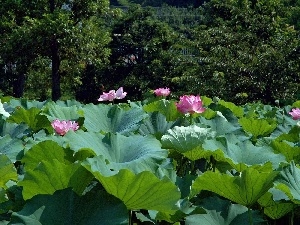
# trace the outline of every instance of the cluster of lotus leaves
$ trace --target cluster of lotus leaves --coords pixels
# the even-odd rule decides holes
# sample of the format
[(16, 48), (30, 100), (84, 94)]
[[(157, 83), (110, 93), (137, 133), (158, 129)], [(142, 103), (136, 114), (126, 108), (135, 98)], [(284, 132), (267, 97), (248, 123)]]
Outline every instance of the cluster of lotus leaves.
[[(177, 111), (173, 100), (160, 99), (147, 102), (130, 102), (126, 104), (82, 104), (76, 101), (39, 102), (20, 99), (10, 99), (5, 103), (1, 103), (0, 128), (0, 215), (10, 210), (12, 214), (9, 220), (3, 219), (2, 224), (50, 225), (57, 224), (128, 224), (129, 212), (134, 212), (137, 218), (146, 223), (155, 224), (159, 221), (166, 221), (171, 224), (178, 224), (181, 220), (187, 225), (205, 224), (226, 225), (237, 225), (249, 220), (250, 211), (253, 224), (264, 224), (265, 220), (261, 212), (250, 209), (258, 203), (263, 209), (263, 213), (271, 219), (277, 219), (287, 214), (300, 203), (300, 171), (298, 164), (300, 156), (299, 137), (300, 129), (287, 113), (290, 108), (279, 108), (261, 105), (237, 106), (232, 103), (221, 101), (217, 103), (208, 98), (203, 98), (207, 109), (203, 114), (182, 115)], [(54, 119), (77, 121), (80, 127), (78, 131), (70, 131), (64, 136), (57, 135), (50, 124)], [(213, 163), (213, 168), (205, 170), (198, 168), (195, 173), (189, 172), (179, 175), (176, 171), (176, 167), (183, 159), (195, 165), (200, 162)], [(212, 193), (207, 197), (201, 197), (201, 193)], [(7, 194), (14, 195), (14, 202)]]

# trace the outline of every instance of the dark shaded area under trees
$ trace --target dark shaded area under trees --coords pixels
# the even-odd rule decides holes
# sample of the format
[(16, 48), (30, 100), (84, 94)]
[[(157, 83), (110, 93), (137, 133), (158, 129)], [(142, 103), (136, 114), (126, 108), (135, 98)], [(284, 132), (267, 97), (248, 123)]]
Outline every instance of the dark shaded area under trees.
[[(291, 102), (299, 99), (300, 63), (300, 45), (299, 34), (300, 2), (288, 0), (268, 1), (238, 0), (233, 2), (228, 0), (224, 1), (214, 0), (205, 2), (192, 0), (188, 1), (110, 1), (111, 5), (127, 6), (126, 10), (109, 6), (109, 1), (71, 1), (58, 1), (54, 8), (49, 7), (50, 0), (34, 5), (29, 1), (15, 2), (5, 0), (0, 11), (4, 18), (0, 23), (0, 65), (1, 69), (0, 94), (44, 100), (51, 97), (55, 100), (73, 98), (85, 102), (95, 102), (102, 92), (122, 86), (128, 91), (128, 100), (140, 100), (152, 89), (166, 86), (171, 88), (174, 98), (187, 93), (205, 95), (211, 97), (217, 96), (225, 100), (241, 104), (253, 101), (260, 101), (273, 104), (277, 99), (281, 102)], [(50, 10), (41, 14), (41, 8)], [(156, 8), (145, 7), (150, 5)]]

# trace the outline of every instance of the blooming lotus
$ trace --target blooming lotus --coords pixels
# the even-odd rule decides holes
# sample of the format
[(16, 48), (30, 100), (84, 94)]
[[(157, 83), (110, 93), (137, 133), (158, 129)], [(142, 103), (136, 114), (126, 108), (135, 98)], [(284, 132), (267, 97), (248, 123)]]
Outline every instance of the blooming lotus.
[(7, 112), (6, 112), (4, 108), (2, 103), (1, 102), (1, 98), (0, 100), (0, 115), (2, 115), (6, 117), (9, 117), (11, 115)]
[(292, 117), (295, 121), (296, 120), (300, 119), (300, 109), (298, 108), (294, 108), (296, 109), (292, 109), (292, 111), (288, 113), (292, 116)]
[(205, 111), (205, 108), (203, 108), (202, 103), (200, 96), (189, 95), (185, 95), (180, 97), (180, 101), (177, 103), (175, 103), (177, 108), (180, 112), (185, 114), (188, 113), (192, 114), (193, 113), (201, 113)]
[(63, 120), (61, 121), (57, 119), (55, 119), (51, 124), (54, 129), (56, 132), (58, 134), (62, 136), (66, 134), (69, 130), (71, 130), (75, 131), (79, 129), (78, 123), (73, 121), (69, 121)]
[(116, 92), (115, 98), (118, 99), (123, 99), (127, 94), (128, 93), (123, 91), (123, 87), (120, 87)]
[(98, 100), (99, 101), (112, 101), (114, 100), (116, 95), (115, 90), (111, 90), (107, 93), (103, 92), (102, 96), (101, 94)]
[(165, 97), (169, 95), (170, 93), (170, 89), (168, 88), (157, 88), (159, 89), (155, 89), (154, 92), (156, 96), (165, 96)]
[(123, 87), (120, 87), (117, 91), (113, 90), (110, 90), (108, 93), (104, 92), (103, 93), (99, 98), (98, 101), (113, 101), (115, 99), (123, 99), (127, 94), (128, 93), (123, 91)]

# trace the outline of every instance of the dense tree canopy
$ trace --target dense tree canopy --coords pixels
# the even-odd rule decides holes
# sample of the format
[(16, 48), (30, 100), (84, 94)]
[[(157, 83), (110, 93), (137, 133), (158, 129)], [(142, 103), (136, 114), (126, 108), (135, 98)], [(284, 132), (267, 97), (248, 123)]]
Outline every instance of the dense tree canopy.
[(50, 97), (47, 93), (52, 82), (52, 99), (56, 100), (61, 97), (61, 83), (65, 93), (70, 91), (72, 86), (80, 83), (80, 72), (85, 68), (87, 64), (97, 64), (98, 66), (104, 63), (110, 50), (104, 48), (110, 39), (106, 31), (102, 29), (101, 21), (98, 18), (107, 11), (109, 2), (105, 0), (52, 1), (16, 1), (6, 0), (1, 2), (1, 11), (2, 19), (0, 23), (1, 33), (0, 41), (1, 59), (2, 65), (6, 66), (13, 65), (15, 69), (8, 71), (6, 70), (1, 72), (14, 84), (14, 89), (11, 94), (20, 98), (23, 94), (24, 85), (36, 95), (31, 97), (37, 97), (38, 92), (41, 99)]
[[(37, 5), (29, 1), (20, 1), (4, 0), (0, 10), (3, 18), (0, 22), (0, 59), (1, 69), (0, 90), (6, 95), (22, 96), (41, 99), (50, 98), (52, 85), (52, 99), (60, 98), (60, 88), (64, 98), (75, 98), (89, 103), (95, 101), (100, 92), (123, 86), (131, 91), (127, 98), (140, 99), (142, 94), (159, 86), (171, 86), (173, 96), (178, 96), (184, 93), (197, 93), (212, 97), (216, 96), (238, 103), (261, 100), (266, 103), (273, 103), (277, 100), (294, 100), (299, 98), (300, 47), (299, 40), (299, 1), (289, 0), (224, 0), (209, 0), (204, 5), (202, 1), (163, 1), (168, 4), (158, 8), (148, 8), (142, 6), (160, 4), (160, 1), (110, 1), (110, 5), (126, 5), (128, 7), (120, 9), (114, 7), (108, 8), (109, 2), (104, 0), (74, 1), (59, 1), (53, 6), (50, 1), (39, 1)], [(194, 7), (182, 8), (184, 2)], [(201, 6), (196, 8), (195, 2)]]
[(189, 40), (188, 45), (199, 50), (198, 56), (200, 60), (192, 65), (179, 77), (173, 78), (173, 82), (180, 82), (183, 86), (188, 86), (190, 91), (202, 93), (211, 96), (218, 96), (232, 101), (239, 102), (262, 100), (268, 103), (272, 103), (276, 100), (296, 99), (299, 88), (300, 77), (299, 58), (299, 40), (298, 36), (299, 32), (292, 26), (286, 23), (287, 17), (284, 6), (281, 1), (230, 1), (232, 0), (224, 1), (212, 0), (204, 5), (203, 10), (203, 20), (197, 25), (184, 31)]

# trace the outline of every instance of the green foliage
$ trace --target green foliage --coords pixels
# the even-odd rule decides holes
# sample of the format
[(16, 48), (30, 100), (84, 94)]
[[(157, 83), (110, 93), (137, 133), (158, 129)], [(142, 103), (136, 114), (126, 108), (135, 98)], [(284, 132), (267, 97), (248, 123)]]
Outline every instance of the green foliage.
[[(5, 70), (1, 72), (6, 76), (10, 74), (11, 83), (15, 89), (20, 88), (18, 94), (14, 89), (12, 94), (18, 97), (22, 96), (25, 88), (27, 96), (39, 99), (46, 99), (50, 97), (51, 89), (60, 91), (60, 81), (66, 97), (73, 94), (73, 89), (79, 85), (81, 77), (80, 73), (86, 68), (88, 64), (94, 64), (100, 67), (105, 64), (109, 51), (105, 46), (109, 42), (109, 37), (107, 31), (103, 29), (101, 17), (109, 2), (105, 0), (75, 1), (61, 1), (51, 4), (52, 1), (39, 1), (36, 5), (29, 1), (13, 1), (7, 0), (2, 3), (1, 9), (3, 17), (0, 26), (5, 33), (1, 36), (0, 43), (2, 66), (10, 65), (15, 69)], [(55, 69), (57, 70), (57, 80), (51, 80)], [(3, 91), (10, 93), (8, 89)]]
[(79, 196), (70, 189), (65, 189), (60, 191), (56, 191), (53, 195), (40, 195), (33, 197), (31, 201), (27, 202), (21, 211), (12, 213), (12, 221), (8, 224), (39, 224), (52, 225), (56, 223), (63, 224), (71, 223), (74, 224), (84, 224), (91, 225), (101, 223), (109, 225), (124, 224), (128, 224), (127, 214), (128, 213), (123, 203), (119, 200), (103, 191), (93, 193), (93, 191), (83, 196)]
[(108, 193), (113, 195), (121, 200), (125, 204), (127, 208), (132, 210), (141, 209), (156, 210), (171, 213), (175, 211), (175, 205), (180, 197), (180, 193), (177, 188), (172, 182), (167, 179), (160, 180), (152, 173), (148, 171), (144, 171), (138, 174), (135, 174), (129, 170), (121, 170), (115, 175), (107, 177), (102, 175), (101, 172), (91, 169), (91, 171), (100, 182)]
[[(124, 109), (115, 105), (114, 106), (102, 104), (96, 105), (90, 104), (83, 108), (84, 114), (86, 118), (84, 122), (84, 125), (88, 131), (92, 131), (99, 132), (99, 131), (106, 132), (118, 132), (124, 134), (131, 132), (136, 131), (139, 126), (140, 122), (147, 116), (141, 108)], [(96, 122), (100, 120), (102, 121), (100, 124)]]
[(273, 186), (273, 182), (278, 172), (260, 172), (252, 168), (248, 168), (241, 172), (239, 176), (233, 176), (229, 174), (222, 174), (209, 171), (206, 172), (197, 178), (193, 184), (191, 194), (193, 195), (198, 192), (204, 190), (208, 190), (218, 194), (228, 199), (245, 206), (251, 206), (264, 194)]
[(186, 36), (187, 41), (183, 40), (186, 47), (197, 49), (197, 53), (198, 63), (194, 62), (183, 68), (181, 76), (173, 77), (172, 82), (181, 84), (181, 89), (186, 87), (186, 92), (200, 93), (212, 97), (217, 96), (221, 98), (239, 103), (261, 100), (266, 103), (270, 103), (274, 104), (277, 99), (294, 101), (297, 97), (299, 77), (298, 45), (299, 47), (298, 31), (282, 21), (288, 16), (283, 13), (288, 11), (279, 0), (269, 4), (269, 1), (261, 1), (255, 4), (253, 1), (221, 1), (215, 0), (204, 4), (202, 14), (204, 19), (193, 27), (186, 29), (182, 29), (182, 33)]
[(258, 211), (253, 211), (249, 212), (247, 208), (241, 205), (237, 204), (232, 204), (228, 201), (215, 197), (212, 197), (204, 200), (207, 200), (203, 204), (199, 205), (204, 208), (207, 214), (195, 214), (187, 216), (186, 221), (186, 225), (196, 225), (200, 223), (206, 224), (223, 225), (229, 225), (252, 224), (249, 220), (249, 213), (251, 213), (253, 217), (253, 224), (260, 224), (265, 221), (259, 216)]
[(112, 29), (112, 39), (110, 46), (112, 53), (110, 57), (110, 65), (106, 71), (101, 76), (101, 81), (104, 87), (104, 92), (122, 86), (126, 89), (131, 90), (131, 99), (135, 100), (139, 99), (146, 90), (153, 89), (158, 86), (169, 86), (170, 82), (167, 81), (167, 78), (172, 71), (172, 63), (174, 54), (169, 50), (176, 39), (176, 34), (168, 25), (152, 18), (153, 11), (149, 9), (143, 9), (137, 6), (129, 8), (127, 13), (122, 16), (114, 25)]
[[(297, 221), (298, 217), (296, 210), (299, 206), (299, 142), (300, 128), (288, 113), (292, 109), (291, 105), (281, 108), (259, 103), (237, 106), (230, 102), (203, 97), (205, 106), (209, 112), (192, 116), (177, 115), (169, 116), (169, 112), (177, 110), (173, 99), (168, 100), (157, 97), (142, 102), (134, 102), (115, 104), (82, 104), (76, 101), (39, 102), (14, 99), (8, 99), (2, 106), (11, 116), (1, 118), (0, 129), (0, 214), (4, 224), (52, 224), (56, 222), (74, 221), (74, 224), (95, 224), (95, 221), (107, 224), (132, 224), (136, 223), (171, 224), (178, 224), (182, 222), (193, 225), (201, 221), (217, 224), (263, 224), (290, 218), (290, 221)], [(54, 118), (77, 121), (80, 127), (78, 131), (69, 131), (63, 136), (57, 135), (49, 124)], [(44, 123), (35, 123), (41, 115)]]

